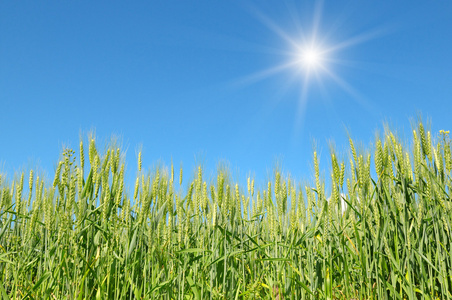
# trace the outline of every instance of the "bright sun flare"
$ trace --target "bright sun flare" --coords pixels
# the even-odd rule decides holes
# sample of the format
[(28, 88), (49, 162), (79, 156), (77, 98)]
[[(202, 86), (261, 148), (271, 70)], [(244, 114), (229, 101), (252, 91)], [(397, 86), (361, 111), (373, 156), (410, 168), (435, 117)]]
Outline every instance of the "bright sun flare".
[(319, 0), (315, 2), (314, 12), (309, 15), (312, 16), (312, 25), (304, 24), (300, 21), (306, 18), (296, 6), (292, 6), (291, 13), (297, 33), (292, 34), (280, 27), (278, 23), (269, 18), (257, 9), (254, 12), (255, 16), (265, 25), (286, 43), (286, 48), (279, 51), (288, 58), (280, 64), (253, 74), (243, 79), (242, 83), (253, 82), (261, 80), (278, 73), (293, 70), (292, 77), (288, 82), (297, 82), (301, 83), (302, 89), (301, 102), (306, 102), (308, 93), (309, 86), (317, 82), (324, 89), (322, 79), (327, 78), (333, 81), (346, 92), (357, 99), (358, 94), (351, 85), (346, 82), (340, 75), (335, 72), (335, 66), (354, 63), (339, 59), (337, 52), (372, 39), (382, 34), (384, 30), (378, 28), (371, 31), (364, 32), (341, 41), (328, 41), (331, 34), (323, 36), (321, 31), (322, 8), (323, 4), (323, 0)]
[(300, 50), (298, 61), (301, 68), (310, 70), (315, 69), (316, 69), (322, 66), (322, 62), (324, 58), (322, 54), (322, 51), (316, 47), (311, 47), (306, 49)]
[[(319, 0), (315, 2), (314, 12), (308, 15), (302, 15), (302, 10), (292, 5), (290, 14), (294, 22), (295, 32), (284, 30), (279, 24), (262, 13), (257, 9), (253, 12), (258, 19), (286, 43), (280, 49), (275, 52), (285, 57), (281, 63), (247, 76), (237, 83), (242, 84), (249, 84), (265, 79), (278, 73), (285, 72), (289, 75), (287, 82), (280, 91), (284, 92), (294, 83), (300, 87), (300, 97), (298, 103), (295, 130), (300, 129), (307, 102), (311, 99), (310, 89), (314, 87), (327, 95), (327, 86), (323, 83), (327, 80), (331, 81), (352, 97), (350, 98), (363, 106), (370, 107), (362, 95), (337, 72), (340, 67), (349, 65), (353, 66), (354, 62), (345, 60), (340, 58), (340, 51), (373, 39), (385, 33), (385, 27), (378, 28), (338, 41), (331, 38), (337, 28), (330, 29), (327, 35), (322, 34), (321, 22), (323, 1)], [(312, 25), (302, 23), (302, 21), (312, 16)]]

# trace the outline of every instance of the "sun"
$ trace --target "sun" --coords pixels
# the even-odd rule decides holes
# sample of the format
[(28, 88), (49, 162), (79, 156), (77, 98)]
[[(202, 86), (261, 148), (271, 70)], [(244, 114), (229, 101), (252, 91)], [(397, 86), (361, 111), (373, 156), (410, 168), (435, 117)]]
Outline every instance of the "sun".
[(297, 62), (299, 66), (302, 70), (312, 71), (313, 70), (317, 70), (320, 68), (324, 67), (323, 65), (325, 58), (322, 49), (316, 46), (312, 46), (308, 47), (305, 47), (300, 49), (297, 54)]

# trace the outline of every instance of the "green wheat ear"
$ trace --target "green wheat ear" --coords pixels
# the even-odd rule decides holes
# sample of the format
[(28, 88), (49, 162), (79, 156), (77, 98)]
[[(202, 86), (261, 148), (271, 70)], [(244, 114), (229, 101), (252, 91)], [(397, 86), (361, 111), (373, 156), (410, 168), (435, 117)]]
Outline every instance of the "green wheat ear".
[(319, 198), (321, 194), (321, 188), (320, 175), (319, 164), (318, 160), (317, 153), (315, 150), (313, 155), (314, 157), (314, 162), (315, 180), (316, 188)]
[(139, 177), (136, 178), (136, 179), (134, 191), (133, 198), (135, 200), (137, 199), (139, 187)]
[(382, 176), (383, 170), (383, 150), (382, 146), (381, 141), (382, 140), (378, 139), (376, 144), (375, 155), (375, 166), (377, 173), (378, 177)]
[(138, 172), (140, 172), (141, 174), (142, 166), (142, 153), (141, 150), (138, 154)]
[(24, 180), (24, 173), (22, 172), (21, 174), (20, 181), (17, 185), (16, 192), (16, 212), (20, 214), (22, 213), (22, 208), (23, 210), (22, 203), (22, 195)]
[(53, 185), (54, 189), (58, 184), (60, 179), (60, 175), (63, 164), (63, 163), (64, 162), (60, 161), (57, 167), (54, 178)]
[(80, 155), (80, 167), (83, 172), (84, 168), (84, 151), (83, 142), (81, 139), (79, 147)]
[(95, 160), (96, 155), (97, 157), (97, 151), (95, 145), (95, 140), (94, 138), (90, 138), (89, 149), (89, 161), (92, 166)]
[(355, 164), (359, 163), (358, 162), (357, 154), (355, 148), (353, 140), (350, 138), (349, 137), (349, 142), (350, 148), (352, 152), (352, 156)]
[(33, 170), (30, 170), (29, 177), (29, 195), (27, 203), (27, 207), (29, 207), (31, 202), (33, 187)]
[(171, 177), (171, 182), (174, 182), (174, 166), (172, 162), (171, 163), (171, 175), (170, 179)]
[(183, 169), (181, 165), (180, 169), (179, 180), (179, 185), (182, 185), (183, 175)]

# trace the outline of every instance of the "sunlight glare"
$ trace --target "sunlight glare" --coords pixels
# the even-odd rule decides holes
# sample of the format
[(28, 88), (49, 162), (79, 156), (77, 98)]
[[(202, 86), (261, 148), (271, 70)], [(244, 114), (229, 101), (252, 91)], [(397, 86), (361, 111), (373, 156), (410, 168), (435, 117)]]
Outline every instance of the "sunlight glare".
[(316, 47), (309, 47), (309, 48), (301, 50), (298, 56), (299, 56), (298, 60), (300, 67), (310, 70), (317, 69), (322, 66), (322, 65), (324, 58), (320, 49)]
[[(270, 18), (256, 7), (252, 12), (255, 16), (259, 20), (283, 42), (279, 48), (267, 48), (271, 53), (279, 54), (283, 58), (281, 62), (269, 68), (264, 69), (235, 80), (233, 84), (238, 86), (249, 85), (276, 75), (280, 73), (287, 73), (289, 77), (281, 90), (283, 94), (287, 92), (290, 86), (294, 83), (299, 86), (300, 92), (296, 116), (294, 137), (298, 137), (302, 130), (304, 117), (308, 102), (320, 97), (312, 95), (311, 91), (318, 92), (325, 94), (330, 87), (324, 83), (332, 83), (348, 94), (353, 101), (370, 111), (374, 110), (369, 102), (338, 72), (338, 66), (343, 66), (354, 62), (341, 58), (342, 51), (384, 35), (391, 29), (387, 26), (382, 26), (350, 36), (345, 39), (339, 39), (340, 35), (337, 31), (342, 22), (327, 22), (335, 25), (331, 28), (323, 28), (322, 23), (323, 0), (316, 0), (314, 6), (314, 12), (305, 15), (301, 13), (307, 9), (301, 9), (293, 5), (289, 5), (290, 13), (294, 26), (294, 30), (287, 30), (276, 20)], [(308, 20), (311, 17), (312, 24), (305, 24), (304, 20)]]

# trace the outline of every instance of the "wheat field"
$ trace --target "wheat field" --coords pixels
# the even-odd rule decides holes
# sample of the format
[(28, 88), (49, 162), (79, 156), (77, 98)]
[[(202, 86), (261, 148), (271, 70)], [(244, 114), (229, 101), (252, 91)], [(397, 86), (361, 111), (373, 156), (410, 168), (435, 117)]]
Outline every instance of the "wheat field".
[(183, 170), (172, 166), (158, 168), (153, 172), (142, 170), (141, 152), (138, 156), (138, 172), (133, 190), (125, 190), (125, 157), (119, 148), (111, 147), (103, 153), (98, 152), (95, 139), (91, 137), (76, 150), (64, 149), (53, 178), (44, 178), (32, 170), (11, 177), (0, 176), (0, 298), (8, 299), (452, 299), (451, 186), (452, 155), (449, 133), (443, 130), (435, 135), (418, 122), (408, 142), (403, 142), (388, 128), (369, 148), (361, 149), (350, 138), (348, 152), (341, 156), (331, 149), (327, 176), (320, 171), (318, 153), (314, 150), (312, 161), (314, 172), (309, 184), (294, 181), (291, 176), (276, 169), (271, 180), (258, 189), (253, 178), (248, 178), (247, 182), (235, 182), (226, 169), (218, 169), (215, 177), (207, 178), (202, 167), (198, 168), (191, 181), (184, 180)]

